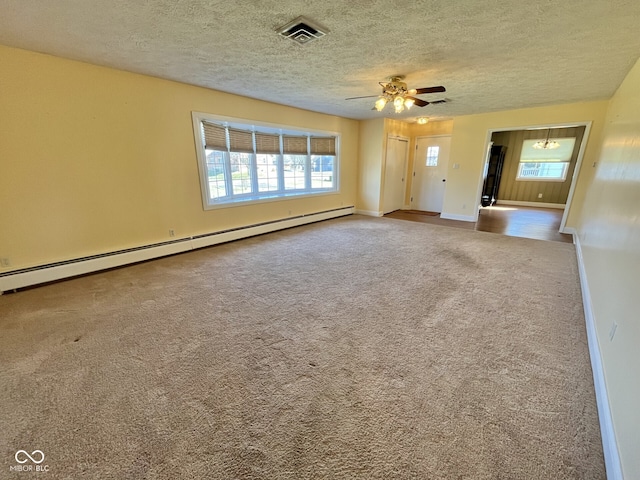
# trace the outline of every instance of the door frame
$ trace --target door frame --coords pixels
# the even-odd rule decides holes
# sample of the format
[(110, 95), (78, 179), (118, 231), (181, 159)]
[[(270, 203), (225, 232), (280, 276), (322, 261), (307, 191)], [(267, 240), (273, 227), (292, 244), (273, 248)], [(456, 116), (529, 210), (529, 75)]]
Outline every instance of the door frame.
[(486, 154), (489, 150), (493, 133), (509, 131), (517, 131), (538, 129), (561, 128), (567, 128), (585, 126), (585, 131), (579, 149), (575, 167), (572, 173), (571, 183), (559, 229), (559, 233), (576, 234), (575, 228), (571, 227), (566, 227), (566, 223), (571, 206), (578, 178), (582, 167), (583, 159), (591, 129), (592, 121), (587, 121), (583, 122), (576, 122), (540, 124), (521, 126), (493, 128), (488, 130), (485, 142), (483, 164), (477, 188), (476, 201), (478, 208), (474, 209), (475, 222), (478, 220), (479, 212), (479, 207), (481, 203), (482, 190), (484, 182), (484, 174), (487, 159)]
[[(417, 154), (418, 145), (418, 141), (422, 139), (435, 138), (441, 138), (448, 137), (451, 139), (451, 143), (453, 142), (453, 138), (452, 134), (437, 134), (433, 135), (423, 135), (415, 137), (415, 147), (413, 151), (413, 158), (411, 174), (411, 180), (410, 199), (413, 198), (413, 193), (415, 177)], [(412, 208), (412, 204), (411, 199), (409, 203), (409, 208)], [(443, 196), (443, 201), (446, 194), (446, 184), (445, 186), (445, 193)], [(450, 158), (447, 161), (449, 162)]]
[(404, 160), (403, 175), (404, 173), (403, 180), (404, 185), (403, 188), (403, 200), (401, 209), (403, 209), (405, 204), (407, 185), (407, 180), (406, 182), (408, 167), (408, 161), (410, 153), (411, 138), (399, 135), (388, 134), (384, 146), (384, 156), (381, 171), (380, 196), (380, 201), (379, 206), (381, 215), (384, 215), (385, 198), (384, 197), (386, 184), (387, 153), (389, 144), (389, 140), (398, 140), (407, 142), (407, 147)]

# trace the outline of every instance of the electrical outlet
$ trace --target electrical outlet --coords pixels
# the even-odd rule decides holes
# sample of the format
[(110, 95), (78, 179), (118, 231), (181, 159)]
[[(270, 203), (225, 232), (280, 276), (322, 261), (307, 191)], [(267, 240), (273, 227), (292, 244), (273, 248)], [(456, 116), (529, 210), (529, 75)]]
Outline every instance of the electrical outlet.
[(3, 268), (7, 268), (11, 266), (11, 263), (9, 258), (0, 258), (0, 267)]
[(538, 194), (538, 199), (542, 199), (543, 198), (543, 194), (541, 193)]
[(169, 236), (171, 237), (175, 237), (175, 231), (172, 229), (170, 229), (169, 232)]

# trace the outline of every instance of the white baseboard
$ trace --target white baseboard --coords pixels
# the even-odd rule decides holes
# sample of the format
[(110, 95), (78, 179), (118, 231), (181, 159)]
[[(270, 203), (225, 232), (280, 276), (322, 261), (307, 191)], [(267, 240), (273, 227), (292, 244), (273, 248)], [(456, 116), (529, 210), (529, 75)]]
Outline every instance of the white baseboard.
[(353, 213), (362, 215), (380, 217), (384, 216), (382, 211), (372, 211), (356, 209)]
[(623, 476), (609, 403), (608, 396), (595, 324), (588, 283), (587, 275), (584, 265), (580, 241), (578, 235), (574, 235), (581, 287), (582, 293), (588, 343), (592, 369), (602, 441), (606, 472), (608, 480), (623, 480)]
[(565, 227), (561, 232), (561, 233), (573, 235), (574, 237), (574, 245), (576, 242), (577, 230), (573, 227)]
[(465, 215), (451, 214), (444, 212), (440, 213), (440, 218), (454, 220), (473, 222), (477, 221), (477, 218), (473, 215)]
[(546, 208), (565, 209), (566, 205), (564, 204), (551, 203), (535, 202), (523, 201), (501, 200), (497, 200), (495, 204), (502, 205), (524, 206), (533, 207)]
[(334, 210), (299, 216), (292, 218), (267, 222), (260, 224), (175, 240), (161, 244), (147, 245), (136, 248), (87, 257), (0, 274), (0, 293), (25, 287), (49, 282), (152, 259), (262, 234), (329, 219), (354, 214), (354, 207), (347, 207)]

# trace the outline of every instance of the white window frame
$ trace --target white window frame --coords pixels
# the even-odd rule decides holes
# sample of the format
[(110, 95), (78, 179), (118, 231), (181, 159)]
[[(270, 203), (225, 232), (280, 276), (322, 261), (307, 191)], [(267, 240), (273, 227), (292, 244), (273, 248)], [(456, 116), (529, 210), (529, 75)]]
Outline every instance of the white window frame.
[[(206, 210), (248, 205), (258, 203), (287, 200), (287, 199), (323, 195), (334, 195), (340, 193), (340, 136), (338, 132), (304, 129), (285, 125), (252, 121), (238, 118), (214, 115), (201, 112), (192, 112), (192, 118), (200, 180), (200, 184), (203, 207)], [(252, 181), (255, 192), (232, 195), (232, 182), (229, 163), (230, 151), (223, 152), (225, 158), (226, 180), (226, 191), (231, 193), (227, 198), (217, 199), (211, 199), (209, 192), (209, 181), (206, 157), (205, 142), (202, 126), (202, 121), (216, 124), (222, 126), (260, 133), (277, 135), (281, 137), (280, 143), (282, 149), (282, 136), (286, 135), (301, 136), (306, 136), (308, 146), (310, 137), (335, 137), (335, 155), (333, 159), (333, 173), (332, 186), (327, 188), (313, 188), (311, 167), (313, 163), (310, 159), (318, 154), (309, 153), (309, 147), (306, 155), (305, 170), (305, 189), (285, 189), (284, 178), (284, 153), (277, 154), (277, 163), (279, 190), (259, 192), (257, 186), (257, 159), (255, 151), (251, 154)]]
[[(520, 162), (518, 168), (516, 179), (518, 181), (533, 181), (556, 182), (562, 182), (566, 181), (569, 166), (569, 162)], [(543, 165), (552, 163), (556, 165), (562, 165), (563, 168), (561, 177), (537, 176), (522, 176), (522, 171), (527, 163), (533, 163), (539, 165)]]
[[(566, 138), (546, 139), (559, 142), (564, 145), (558, 152), (552, 149), (547, 151), (538, 150), (537, 152), (531, 150), (533, 144), (538, 141), (544, 141), (545, 139), (528, 139), (524, 140), (520, 154), (520, 158), (516, 174), (516, 181), (561, 182), (566, 181), (571, 159), (575, 145), (575, 137), (564, 137)], [(525, 168), (525, 164), (537, 164), (539, 169), (545, 164), (551, 164), (562, 165), (562, 172), (561, 177), (553, 176), (522, 176), (522, 172)]]

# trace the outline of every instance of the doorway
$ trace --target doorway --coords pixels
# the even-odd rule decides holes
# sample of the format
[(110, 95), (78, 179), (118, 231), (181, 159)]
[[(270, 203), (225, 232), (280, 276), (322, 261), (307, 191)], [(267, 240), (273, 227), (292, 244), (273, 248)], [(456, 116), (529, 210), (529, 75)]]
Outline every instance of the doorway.
[[(485, 207), (491, 205), (549, 209), (558, 209), (562, 214), (559, 231), (563, 233), (575, 233), (565, 226), (591, 125), (589, 121), (588, 123), (534, 126), (498, 129), (488, 131), (485, 166), (479, 187), (478, 205)], [(503, 157), (492, 170), (492, 154), (500, 149)], [(548, 150), (538, 145), (547, 142), (556, 143), (555, 147)], [(565, 144), (572, 146), (567, 149)]]
[(414, 161), (414, 167), (411, 196), (411, 208), (417, 210), (441, 213), (444, 198), (451, 140), (451, 136), (434, 136), (432, 137), (418, 137), (416, 144), (416, 153)]
[(405, 190), (405, 175), (407, 167), (408, 150), (409, 140), (406, 138), (389, 136), (387, 144), (385, 160), (383, 198), (383, 214), (402, 209), (404, 204)]

